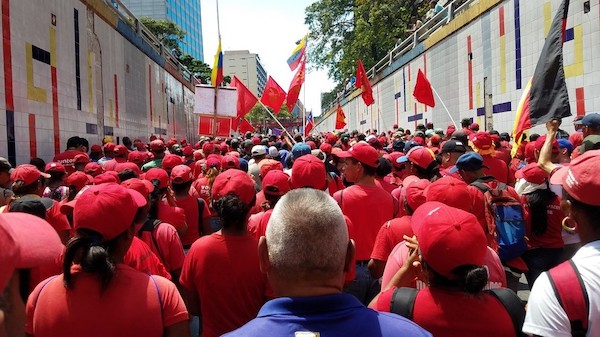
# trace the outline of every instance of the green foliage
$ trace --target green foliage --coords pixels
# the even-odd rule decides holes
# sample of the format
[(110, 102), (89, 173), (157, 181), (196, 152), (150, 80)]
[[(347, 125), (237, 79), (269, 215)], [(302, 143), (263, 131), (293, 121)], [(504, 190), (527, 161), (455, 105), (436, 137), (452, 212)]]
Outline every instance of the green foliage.
[(187, 67), (190, 72), (202, 82), (200, 83), (207, 84), (210, 82), (211, 74), (212, 70), (209, 65), (187, 54), (179, 58), (180, 63)]
[(180, 44), (187, 33), (182, 29), (175, 23), (169, 20), (158, 20), (151, 18), (147, 17), (143, 17), (139, 19), (158, 39), (169, 51), (175, 50), (178, 56), (182, 54)]
[[(270, 115), (264, 108), (259, 101), (250, 111), (245, 117), (250, 120), (254, 123), (257, 122), (262, 122), (273, 118)], [(278, 115), (276, 117), (280, 120), (285, 120), (294, 119), (294, 117), (288, 110), (285, 104), (283, 104)], [(273, 113), (273, 109), (267, 106), (267, 109)]]

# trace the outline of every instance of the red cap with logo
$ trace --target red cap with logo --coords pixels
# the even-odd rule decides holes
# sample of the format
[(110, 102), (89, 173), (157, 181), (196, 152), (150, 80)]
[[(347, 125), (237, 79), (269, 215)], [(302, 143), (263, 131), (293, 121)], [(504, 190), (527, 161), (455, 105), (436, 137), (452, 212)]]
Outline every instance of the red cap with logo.
[(335, 154), (341, 158), (353, 158), (361, 163), (374, 168), (378, 167), (379, 163), (379, 156), (377, 152), (374, 148), (369, 145), (365, 143), (357, 143), (351, 148), (347, 151), (342, 151)]
[(277, 196), (281, 196), (285, 194), (290, 191), (291, 187), (289, 181), (290, 177), (282, 171), (278, 170), (273, 170), (268, 172), (265, 176), (262, 181), (262, 189), (264, 194)]
[[(117, 184), (102, 184), (104, 185), (91, 186), (78, 196), (76, 203), (73, 210), (73, 225), (75, 230), (80, 229), (88, 229), (96, 232), (102, 235), (103, 241), (108, 241), (116, 237), (127, 230), (132, 224), (139, 207), (145, 206), (147, 202), (146, 198), (136, 191), (131, 189), (128, 189)], [(120, 210), (115, 213), (115, 209)]]
[(66, 170), (63, 164), (56, 162), (50, 162), (45, 165), (45, 167), (44, 171), (47, 173), (66, 173)]
[(33, 183), (42, 177), (45, 178), (50, 178), (49, 174), (41, 172), (33, 165), (27, 164), (22, 164), (13, 169), (10, 175), (10, 179), (14, 182), (19, 181), (23, 181), (25, 185), (29, 185)]
[[(327, 185), (326, 175), (327, 175), (323, 161), (311, 154), (302, 156), (295, 160), (292, 169), (292, 176), (290, 180), (292, 189), (308, 187), (321, 190), (325, 189)], [(371, 147), (365, 144), (365, 146)]]
[(515, 173), (515, 177), (518, 179), (523, 179), (530, 183), (538, 185), (544, 184), (548, 180), (549, 176), (546, 172), (539, 167), (537, 163), (530, 163), (525, 166)]
[(241, 201), (248, 205), (253, 204), (255, 197), (254, 183), (247, 173), (240, 170), (228, 170), (218, 175), (215, 179), (212, 188), (212, 196), (213, 200), (218, 200), (230, 194), (237, 196)]
[[(535, 142), (535, 148), (537, 151), (541, 151), (546, 139), (546, 135), (541, 135), (543, 136), (538, 137)], [(558, 142), (556, 138), (552, 140), (552, 153), (557, 153), (560, 151)]]
[(419, 241), (419, 247), (423, 258), (434, 271), (451, 280), (456, 280), (460, 276), (452, 272), (455, 268), (465, 265), (483, 266), (487, 252), (487, 245), (485, 235), (476, 217), (472, 214), (443, 204), (439, 202), (426, 202), (417, 209), (412, 217), (412, 228)]
[(172, 169), (171, 174), (171, 179), (172, 183), (176, 184), (180, 184), (189, 182), (195, 179), (193, 175), (192, 170), (189, 166), (185, 165), (177, 165)]
[(169, 176), (167, 172), (163, 169), (159, 168), (150, 168), (152, 169), (148, 170), (144, 176), (144, 179), (150, 181), (154, 180), (158, 180), (159, 182), (159, 187), (160, 189), (169, 187)]
[(472, 134), (470, 138), (472, 143), (477, 149), (482, 150), (486, 150), (490, 149), (493, 145), (493, 140), (490, 134), (484, 131), (479, 131), (479, 132)]
[(600, 206), (600, 197), (598, 193), (600, 189), (600, 179), (598, 173), (598, 167), (600, 167), (600, 150), (590, 150), (579, 156), (571, 162), (569, 166), (565, 166), (553, 174), (550, 180), (551, 184), (561, 184), (566, 192), (575, 199), (585, 204), (595, 206)]

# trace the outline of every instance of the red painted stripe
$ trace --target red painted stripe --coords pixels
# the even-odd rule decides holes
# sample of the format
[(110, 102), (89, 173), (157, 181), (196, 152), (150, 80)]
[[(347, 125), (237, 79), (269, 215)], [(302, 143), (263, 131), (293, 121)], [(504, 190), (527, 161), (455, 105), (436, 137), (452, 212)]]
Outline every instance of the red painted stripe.
[(149, 100), (150, 118), (150, 122), (154, 121), (153, 120), (153, 115), (152, 96), (152, 65), (150, 64), (148, 65), (149, 71), (148, 83), (149, 87)]
[(504, 12), (504, 8), (503, 6), (499, 8), (499, 20), (500, 28), (499, 26), (500, 32), (500, 36), (504, 36), (505, 34), (505, 27)]
[(58, 101), (57, 82), (57, 72), (56, 67), (51, 67), (52, 94), (53, 121), (54, 133), (54, 146), (55, 154), (61, 153), (60, 138), (59, 113)]
[(12, 56), (11, 39), (10, 16), (10, 11), (9, 0), (2, 0), (2, 43), (3, 49), (4, 75), (5, 97), (6, 110), (14, 111), (13, 81), (12, 78)]
[(36, 126), (36, 121), (35, 114), (30, 113), (32, 114), (29, 114), (29, 131), (30, 153), (30, 157), (32, 158), (36, 158), (37, 156), (37, 147)]
[(115, 115), (116, 127), (119, 127), (119, 106), (118, 87), (118, 81), (117, 74), (114, 74), (114, 87), (115, 107)]
[(469, 105), (469, 109), (473, 109), (473, 68), (472, 61), (470, 55), (472, 51), (471, 36), (467, 36), (468, 62), (468, 87)]
[[(423, 71), (425, 76), (427, 77), (427, 61), (426, 54), (423, 54), (423, 59), (424, 69)], [(428, 106), (425, 104), (423, 104), (424, 108), (424, 111), (427, 112), (428, 110)]]
[(584, 88), (582, 87), (580, 88), (576, 88), (576, 104), (577, 116), (581, 116), (585, 115), (585, 95)]

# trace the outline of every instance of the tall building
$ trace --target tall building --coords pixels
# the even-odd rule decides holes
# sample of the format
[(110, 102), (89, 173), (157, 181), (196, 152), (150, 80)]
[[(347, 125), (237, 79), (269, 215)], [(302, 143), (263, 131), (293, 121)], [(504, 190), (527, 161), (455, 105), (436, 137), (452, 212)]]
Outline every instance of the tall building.
[(200, 0), (120, 0), (137, 18), (148, 17), (158, 20), (168, 20), (174, 22), (186, 32), (181, 48), (184, 54), (188, 54), (197, 59), (204, 61), (202, 33), (201, 8)]
[(224, 51), (223, 60), (223, 72), (224, 76), (231, 76), (235, 75), (254, 93), (259, 97), (262, 95), (267, 81), (267, 74), (262, 64), (258, 55), (251, 53), (247, 50), (240, 50), (236, 51)]

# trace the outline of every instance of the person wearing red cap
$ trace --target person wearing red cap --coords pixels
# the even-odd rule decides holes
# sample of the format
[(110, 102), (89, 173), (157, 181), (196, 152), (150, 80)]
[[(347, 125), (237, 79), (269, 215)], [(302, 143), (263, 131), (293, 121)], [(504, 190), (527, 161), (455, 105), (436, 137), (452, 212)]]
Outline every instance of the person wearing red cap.
[(254, 183), (247, 174), (239, 170), (227, 170), (216, 177), (212, 187), (213, 206), (222, 222), (222, 230), (200, 238), (193, 244), (185, 260), (180, 280), (187, 298), (188, 308), (192, 315), (202, 315), (202, 337), (215, 337), (238, 328), (255, 317), (267, 297), (268, 282), (265, 274), (260, 272), (256, 239), (247, 232), (247, 221), (250, 209), (255, 201)]
[(564, 244), (562, 237), (562, 228), (561, 224), (564, 217), (560, 207), (560, 198), (548, 186), (549, 175), (539, 167), (537, 163), (527, 165), (516, 173), (517, 183), (515, 189), (521, 197), (524, 211), (527, 229), (526, 235), (528, 239), (528, 250), (521, 256), (529, 268), (525, 273), (530, 290), (536, 278), (543, 272), (557, 265), (560, 261)]
[[(392, 172), (392, 166), (389, 160), (384, 157), (379, 157), (379, 164), (376, 170), (375, 184), (386, 191), (391, 194), (392, 192), (397, 186), (386, 181), (385, 177), (389, 176)], [(343, 189), (343, 183), (341, 188), (337, 188), (335, 191)], [(386, 156), (388, 155), (383, 155)], [(337, 187), (339, 186), (334, 186)]]
[(111, 142), (106, 142), (103, 146), (103, 150), (104, 156), (97, 161), (99, 165), (104, 166), (104, 163), (114, 158), (115, 150), (115, 144)]
[(70, 175), (66, 180), (66, 185), (69, 190), (67, 198), (63, 200), (63, 203), (73, 200), (75, 197), (84, 187), (93, 183), (93, 177), (89, 176), (82, 172), (77, 171)]
[[(569, 264), (574, 271), (569, 278), (570, 283), (564, 281), (560, 283), (573, 284), (572, 287), (583, 287), (583, 297), (580, 302), (576, 289), (566, 294), (574, 298), (572, 309), (583, 309), (582, 313), (587, 316), (587, 331), (583, 330), (584, 326), (583, 317), (579, 318), (581, 324), (577, 326), (570, 322), (573, 318), (568, 316), (563, 303), (557, 298), (555, 284), (550, 278), (548, 273), (542, 273), (536, 280), (530, 294), (527, 313), (523, 327), (523, 332), (531, 335), (544, 336), (569, 336), (574, 335), (578, 329), (581, 335), (590, 336), (597, 336), (600, 332), (600, 315), (598, 311), (600, 295), (600, 233), (598, 222), (600, 215), (600, 200), (598, 196), (600, 181), (598, 174), (598, 168), (600, 164), (600, 150), (591, 150), (586, 152), (575, 159), (567, 166), (560, 168), (550, 178), (550, 183), (562, 185), (563, 191), (563, 198), (561, 205), (566, 216), (563, 222), (563, 226), (580, 234), (582, 246), (570, 260), (562, 263)], [(548, 137), (555, 133), (558, 126), (554, 120), (546, 125), (549, 130)], [(542, 157), (548, 157), (551, 144), (547, 141), (542, 152)], [(564, 264), (554, 268), (565, 268)], [(550, 270), (551, 274), (560, 270)]]
[[(11, 171), (11, 181), (13, 181), (11, 188), (15, 195), (15, 199), (26, 197), (41, 198), (43, 191), (43, 185), (42, 181), (51, 177), (48, 174), (38, 171), (35, 166), (27, 164), (21, 164)], [(48, 200), (46, 211), (46, 219), (57, 232), (63, 243), (67, 242), (70, 236), (70, 232), (71, 228), (66, 217), (60, 213), (60, 206), (58, 201), (47, 198), (42, 198)], [(10, 208), (10, 204), (0, 208), (0, 212), (7, 212)]]
[(58, 236), (47, 222), (34, 215), (22, 213), (6, 213), (0, 215), (0, 291), (3, 295), (0, 304), (0, 336), (25, 336), (25, 304), (30, 291), (24, 285), (33, 270), (50, 264), (54, 264), (61, 254), (64, 248)]
[(211, 234), (210, 219), (211, 213), (207, 203), (201, 197), (194, 195), (190, 192), (193, 181), (194, 182), (192, 170), (189, 166), (183, 164), (174, 167), (170, 174), (172, 188), (173, 188), (176, 205), (185, 211), (186, 216), (187, 230), (181, 237), (181, 241), (183, 248), (187, 250), (199, 237)]
[(153, 190), (151, 187), (152, 199), (152, 207), (150, 211), (150, 217), (153, 219), (157, 219), (172, 224), (180, 235), (184, 235), (187, 230), (187, 224), (185, 216), (185, 211), (177, 206), (173, 191), (170, 186), (170, 180), (169, 176), (164, 169), (158, 168), (152, 168), (144, 175), (144, 179), (150, 181), (154, 186)]
[[(188, 313), (175, 285), (163, 277), (146, 275), (123, 264), (123, 258), (134, 237), (134, 220), (139, 207), (144, 207), (147, 201), (140, 193), (115, 184), (104, 184), (90, 187), (80, 195), (73, 211), (75, 238), (69, 242), (64, 255), (63, 274), (49, 278), (38, 285), (28, 300), (26, 332), (33, 336), (132, 336), (137, 335), (162, 336), (189, 335)], [(114, 211), (116, 206), (120, 212)]]
[(85, 168), (85, 164), (86, 165), (91, 162), (90, 158), (87, 154), (83, 153), (79, 154), (74, 157), (74, 167), (75, 171), (79, 171), (83, 172)]
[(118, 164), (127, 162), (128, 158), (129, 151), (128, 150), (124, 145), (116, 145), (114, 148), (113, 157), (112, 159), (105, 161), (102, 165), (105, 171), (117, 171), (116, 167), (117, 167)]
[(379, 162), (379, 157), (376, 150), (367, 144), (363, 143), (357, 143), (348, 151), (338, 152), (337, 156), (344, 159), (345, 164), (341, 170), (346, 180), (355, 184), (345, 189), (337, 192), (333, 196), (338, 203), (343, 212), (351, 221), (354, 227), (356, 235), (356, 278), (345, 291), (355, 296), (366, 305), (379, 291), (380, 284), (377, 279), (373, 278), (368, 269), (368, 264), (378, 231), (382, 224), (395, 217), (399, 210), (399, 206), (395, 198), (375, 184), (375, 172)]
[(67, 148), (65, 151), (55, 155), (52, 162), (57, 162), (62, 164), (66, 169), (69, 174), (75, 171), (73, 165), (75, 156), (79, 154), (85, 153), (88, 151), (84, 144), (87, 144), (87, 140), (77, 136), (72, 136), (67, 141)]
[(67, 176), (66, 168), (61, 164), (56, 162), (53, 162), (46, 164), (45, 173), (49, 174), (50, 178), (47, 179), (45, 183), (46, 186), (43, 193), (42, 192), (42, 197), (50, 198), (59, 202), (66, 198), (68, 194), (68, 189), (65, 184)]
[(264, 177), (262, 187), (262, 191), (265, 200), (261, 206), (262, 211), (256, 214), (251, 215), (248, 221), (248, 232), (258, 240), (260, 237), (265, 235), (267, 224), (270, 218), (273, 209), (280, 198), (288, 192), (290, 191), (290, 177), (281, 170), (270, 170)]
[(162, 161), (165, 156), (166, 147), (163, 141), (159, 139), (157, 139), (150, 142), (150, 152), (154, 158), (142, 166), (142, 171), (146, 172), (152, 168), (162, 168)]
[(170, 175), (173, 168), (178, 165), (182, 165), (184, 162), (182, 157), (178, 155), (172, 154), (167, 154), (163, 159), (161, 164), (163, 169), (167, 172), (168, 175)]
[(511, 175), (507, 164), (502, 160), (495, 157), (495, 151), (492, 136), (488, 133), (484, 131), (481, 131), (471, 135), (470, 140), (473, 145), (473, 149), (483, 157), (485, 167), (484, 172), (485, 174), (493, 177), (503, 183), (510, 185), (514, 185), (515, 179), (514, 175)]
[(93, 177), (103, 173), (103, 168), (98, 164), (94, 162), (89, 162), (84, 168), (84, 172), (89, 175)]
[[(510, 313), (501, 300), (491, 293), (483, 291), (488, 282), (488, 273), (484, 264), (487, 251), (484, 234), (479, 227), (477, 220), (472, 214), (437, 202), (426, 202), (413, 215), (412, 226), (416, 239), (410, 239), (410, 255), (406, 262), (379, 296), (370, 305), (377, 310), (399, 313), (410, 319), (436, 336), (516, 336), (520, 335), (513, 324)], [(415, 269), (420, 270), (427, 275), (429, 287), (417, 291), (406, 287), (414, 276)], [(498, 289), (497, 291), (519, 304), (519, 299), (514, 292), (507, 289)], [(396, 295), (397, 293), (412, 294), (411, 300)], [(515, 313), (522, 317), (525, 313), (522, 307)]]

